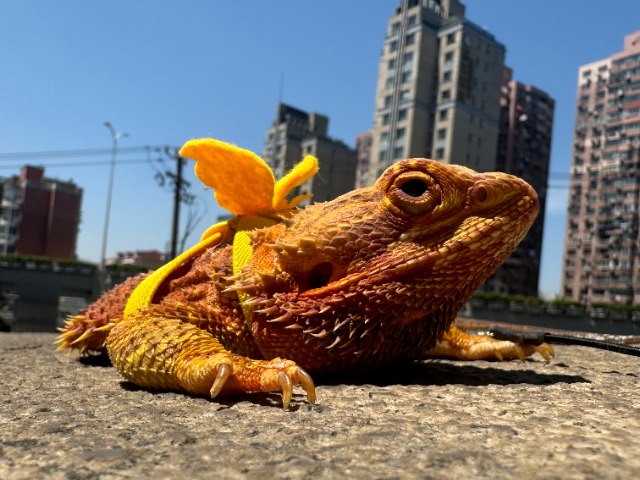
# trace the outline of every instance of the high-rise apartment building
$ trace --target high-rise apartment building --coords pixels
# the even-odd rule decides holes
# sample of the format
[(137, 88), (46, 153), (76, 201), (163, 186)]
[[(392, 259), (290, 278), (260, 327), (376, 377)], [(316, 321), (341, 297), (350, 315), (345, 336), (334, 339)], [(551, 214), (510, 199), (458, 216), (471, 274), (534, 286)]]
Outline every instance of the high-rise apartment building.
[(308, 113), (279, 102), (276, 118), (268, 129), (263, 151), (262, 158), (272, 169), (276, 177), (280, 178), (290, 170), (308, 154), (318, 158), (320, 172), (292, 192), (292, 196), (308, 194), (313, 194), (312, 200), (316, 202), (331, 200), (354, 189), (356, 175), (357, 153), (340, 140), (329, 138), (327, 134), (329, 121), (328, 117), (315, 113)]
[(389, 21), (380, 60), (376, 98), (370, 166), (369, 184), (373, 184), (386, 168), (396, 161), (407, 158), (433, 158), (442, 162), (464, 165), (479, 171), (494, 171), (497, 146), (501, 88), (504, 63), (505, 47), (484, 29), (464, 18), (465, 8), (458, 0), (402, 0)]
[(368, 130), (355, 136), (355, 149), (357, 153), (357, 163), (355, 188), (361, 188), (369, 185), (371, 149), (373, 138), (371, 130)]
[(512, 70), (505, 66), (500, 104), (500, 118), (497, 155), (495, 169), (521, 178), (528, 182), (538, 193), (540, 204), (540, 212), (530, 230), (511, 256), (504, 262), (484, 284), (484, 290), (537, 297), (544, 221), (555, 101), (546, 93), (531, 85), (524, 84), (512, 79)]
[(587, 303), (602, 302), (611, 303), (640, 304), (639, 218), (638, 207), (640, 188), (640, 31), (625, 37), (623, 51), (605, 59), (579, 67), (577, 105), (562, 279), (562, 293), (564, 298)]
[(0, 220), (0, 255), (15, 254), (35, 255), (63, 259), (75, 258), (75, 253), (82, 195), (82, 189), (73, 183), (45, 178), (43, 167), (23, 166), (20, 175), (0, 179), (0, 197), (1, 201)]

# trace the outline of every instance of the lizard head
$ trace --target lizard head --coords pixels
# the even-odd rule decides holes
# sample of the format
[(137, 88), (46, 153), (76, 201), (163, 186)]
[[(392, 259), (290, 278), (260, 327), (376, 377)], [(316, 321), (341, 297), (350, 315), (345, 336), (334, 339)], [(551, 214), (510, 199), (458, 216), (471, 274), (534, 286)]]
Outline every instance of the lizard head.
[(308, 206), (282, 224), (252, 233), (255, 257), (245, 266), (240, 283), (251, 296), (250, 304), (258, 307), (255, 314), (269, 322), (283, 323), (292, 328), (303, 328), (315, 319), (333, 318), (354, 320), (357, 315), (365, 319), (375, 317), (382, 321), (411, 322), (438, 310), (451, 310), (453, 316), (485, 279), (510, 255), (529, 229), (538, 213), (539, 205), (536, 192), (524, 181), (504, 173), (479, 173), (467, 168), (424, 159), (410, 159), (392, 165), (372, 187), (353, 191), (330, 202)]

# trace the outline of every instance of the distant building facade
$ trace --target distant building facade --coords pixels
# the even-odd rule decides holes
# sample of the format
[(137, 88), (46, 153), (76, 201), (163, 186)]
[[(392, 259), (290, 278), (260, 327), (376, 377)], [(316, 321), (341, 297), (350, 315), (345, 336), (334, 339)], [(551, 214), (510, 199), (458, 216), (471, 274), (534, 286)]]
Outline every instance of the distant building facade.
[(319, 173), (296, 189), (291, 195), (313, 194), (312, 201), (317, 202), (329, 201), (354, 189), (356, 177), (357, 153), (341, 141), (328, 137), (328, 117), (315, 113), (309, 113), (279, 102), (275, 120), (267, 130), (262, 157), (271, 168), (278, 179), (282, 177), (307, 155), (315, 156), (318, 160), (320, 169)]
[(524, 84), (512, 79), (512, 70), (505, 66), (500, 107), (500, 118), (498, 144), (495, 169), (521, 178), (529, 183), (537, 192), (540, 203), (540, 212), (530, 230), (511, 256), (504, 262), (484, 284), (484, 291), (504, 292), (513, 295), (538, 296), (539, 277), (551, 147), (555, 102), (549, 95), (533, 86)]
[(493, 171), (495, 167), (500, 109), (500, 101), (505, 49), (491, 34), (464, 18), (465, 6), (457, 0), (402, 0), (388, 23), (379, 65), (370, 166), (369, 184), (373, 183), (391, 164), (406, 158), (432, 158), (441, 162), (464, 165), (479, 171)]
[(43, 256), (61, 259), (76, 258), (76, 244), (82, 196), (82, 189), (72, 182), (64, 182), (44, 177), (44, 168), (24, 165), (19, 175), (0, 179), (0, 196), (1, 200), (0, 221), (0, 255), (17, 254)]
[(115, 257), (112, 257), (105, 260), (105, 264), (107, 267), (112, 266), (134, 266), (145, 267), (151, 269), (157, 269), (166, 263), (168, 259), (167, 255), (157, 250), (135, 250), (137, 251), (117, 252)]
[(579, 67), (578, 76), (577, 103), (567, 222), (565, 240), (562, 279), (562, 294), (564, 298), (589, 304), (597, 302), (631, 304), (640, 304), (639, 220), (640, 164), (640, 31), (624, 37), (624, 50), (608, 58)]
[(357, 153), (357, 158), (356, 177), (355, 188), (361, 188), (369, 185), (370, 163), (372, 141), (373, 141), (372, 131), (368, 130), (355, 136), (355, 149)]

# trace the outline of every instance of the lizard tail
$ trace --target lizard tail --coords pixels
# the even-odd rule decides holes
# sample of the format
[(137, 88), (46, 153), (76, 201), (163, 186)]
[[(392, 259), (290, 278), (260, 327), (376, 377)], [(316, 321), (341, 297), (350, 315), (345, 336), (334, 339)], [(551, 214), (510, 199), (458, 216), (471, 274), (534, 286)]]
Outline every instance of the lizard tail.
[(57, 329), (62, 333), (54, 343), (60, 344), (56, 351), (62, 351), (68, 349), (68, 353), (75, 349), (81, 354), (106, 351), (105, 343), (111, 329), (122, 317), (128, 299), (134, 290), (151, 272), (132, 277), (105, 293), (85, 310), (81, 311), (79, 315), (69, 317), (65, 323), (65, 327)]

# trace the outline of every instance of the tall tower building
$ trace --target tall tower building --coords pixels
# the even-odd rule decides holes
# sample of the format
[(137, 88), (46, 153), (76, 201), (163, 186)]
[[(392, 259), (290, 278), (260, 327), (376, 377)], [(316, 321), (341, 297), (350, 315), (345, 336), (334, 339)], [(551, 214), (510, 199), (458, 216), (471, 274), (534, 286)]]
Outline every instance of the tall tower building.
[(71, 182), (64, 182), (44, 177), (44, 169), (40, 167), (23, 166), (20, 175), (0, 179), (0, 198), (1, 202), (0, 219), (0, 255), (17, 254), (44, 256), (61, 259), (75, 258), (76, 243), (80, 213), (82, 190)]
[(551, 147), (555, 101), (546, 93), (531, 85), (524, 84), (512, 79), (512, 70), (505, 66), (500, 107), (500, 118), (496, 170), (517, 176), (528, 182), (539, 193), (540, 211), (534, 223), (525, 237), (513, 253), (484, 284), (484, 291), (502, 292), (514, 295), (538, 296), (539, 275)]
[(640, 164), (640, 31), (624, 37), (624, 50), (605, 59), (579, 67), (578, 77), (577, 104), (562, 279), (562, 294), (566, 299), (590, 303), (598, 302), (632, 304), (640, 304), (639, 222), (638, 206), (640, 190), (639, 170)]
[(373, 184), (385, 169), (398, 160), (415, 157), (433, 158), (442, 162), (464, 165), (479, 171), (495, 170), (501, 88), (504, 63), (505, 47), (485, 30), (464, 18), (465, 8), (458, 0), (402, 0), (389, 20), (380, 60), (372, 136), (369, 184)]
[(357, 153), (357, 164), (355, 188), (358, 189), (369, 185), (370, 164), (372, 137), (371, 129), (356, 135), (355, 140), (355, 149)]
[(277, 178), (281, 178), (308, 154), (318, 158), (320, 172), (292, 192), (291, 196), (313, 194), (312, 201), (318, 202), (331, 200), (354, 189), (356, 177), (357, 153), (341, 141), (328, 137), (329, 117), (315, 113), (309, 113), (279, 102), (276, 117), (267, 131), (262, 157), (271, 168)]

